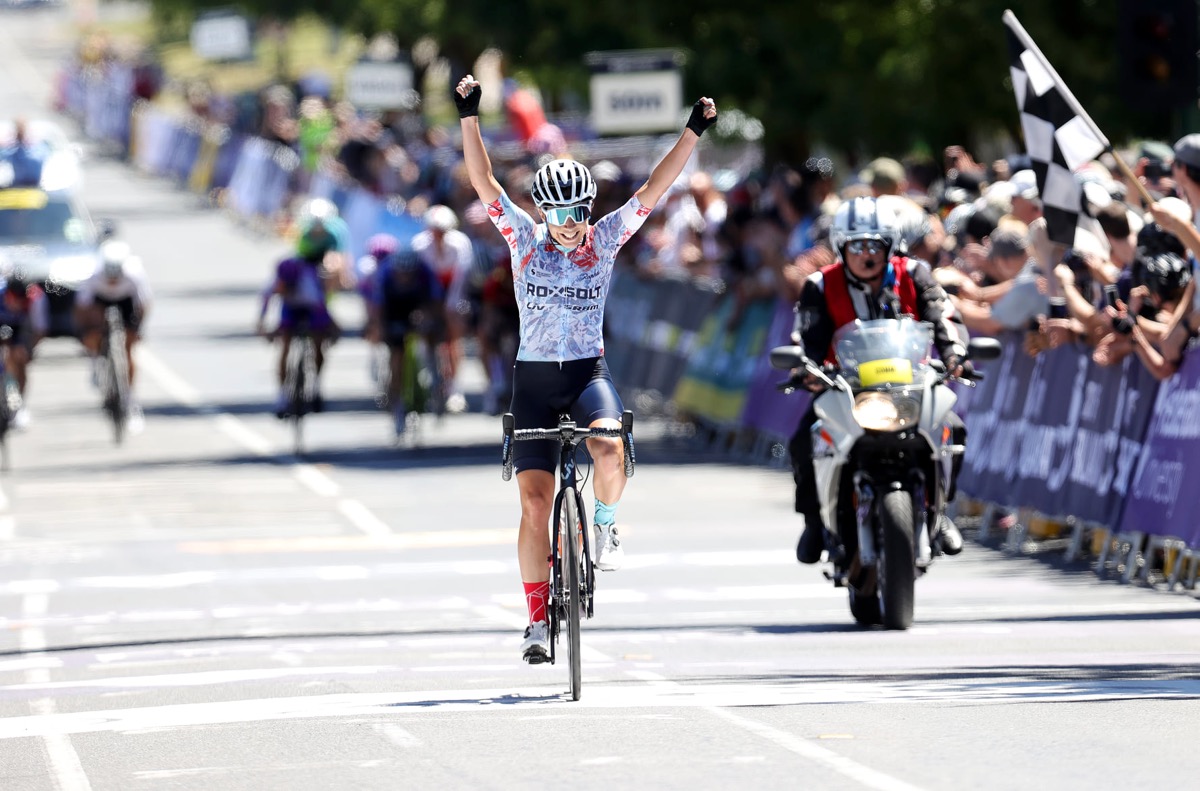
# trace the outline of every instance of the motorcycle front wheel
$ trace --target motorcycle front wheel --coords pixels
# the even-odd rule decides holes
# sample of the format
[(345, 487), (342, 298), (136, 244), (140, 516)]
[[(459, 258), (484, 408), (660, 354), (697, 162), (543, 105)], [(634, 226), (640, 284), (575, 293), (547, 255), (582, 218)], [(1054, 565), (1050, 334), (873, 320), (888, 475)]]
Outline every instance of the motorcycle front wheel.
[(914, 607), (915, 589), (914, 514), (911, 493), (901, 490), (886, 492), (880, 505), (879, 516), (881, 522), (882, 544), (877, 562), (879, 607), (883, 626), (888, 629), (905, 630), (912, 624)]

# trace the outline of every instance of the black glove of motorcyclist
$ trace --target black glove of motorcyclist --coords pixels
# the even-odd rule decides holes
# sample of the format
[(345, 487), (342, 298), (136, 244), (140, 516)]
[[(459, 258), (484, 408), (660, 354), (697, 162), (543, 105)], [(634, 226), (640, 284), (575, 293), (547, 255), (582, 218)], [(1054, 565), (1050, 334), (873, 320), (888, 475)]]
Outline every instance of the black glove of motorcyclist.
[(969, 380), (975, 378), (975, 371), (972, 362), (968, 359), (955, 355), (949, 355), (945, 362), (947, 372), (953, 376), (956, 369), (961, 368), (960, 372), (957, 374), (957, 378)]
[(478, 116), (478, 111), (482, 90), (480, 85), (476, 84), (470, 89), (465, 97), (461, 95), (456, 87), (452, 92), (455, 103), (458, 109), (460, 118), (464, 118)]
[(712, 118), (705, 117), (705, 111), (712, 105), (704, 102), (703, 100), (697, 100), (693, 106), (687, 123), (686, 128), (692, 130), (698, 137), (702, 135), (705, 130), (716, 123), (717, 117), (715, 114)]

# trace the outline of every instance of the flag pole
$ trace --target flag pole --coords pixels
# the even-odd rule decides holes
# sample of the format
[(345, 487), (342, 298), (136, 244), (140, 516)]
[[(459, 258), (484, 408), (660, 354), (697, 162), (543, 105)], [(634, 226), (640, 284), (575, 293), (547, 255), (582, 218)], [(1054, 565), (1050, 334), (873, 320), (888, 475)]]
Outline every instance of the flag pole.
[(1012, 10), (1006, 9), (1001, 18), (1025, 46), (1027, 50), (1034, 54), (1059, 88), (1064, 99), (1071, 108), (1089, 127), (1098, 138), (1104, 143), (1106, 152), (1111, 154), (1119, 168), (1140, 193), (1146, 207), (1155, 202), (1145, 186), (1119, 154), (1106, 136), (1083, 108), (1071, 91), (1017, 19)]

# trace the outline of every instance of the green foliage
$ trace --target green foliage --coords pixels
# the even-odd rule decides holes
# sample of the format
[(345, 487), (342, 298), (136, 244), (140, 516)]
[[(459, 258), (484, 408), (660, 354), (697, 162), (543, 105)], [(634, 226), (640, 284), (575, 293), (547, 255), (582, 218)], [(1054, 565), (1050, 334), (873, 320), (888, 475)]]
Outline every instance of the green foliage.
[[(938, 153), (945, 145), (995, 138), (998, 130), (1019, 139), (1018, 117), (1010, 83), (1002, 12), (1011, 8), (1085, 107), (1112, 140), (1135, 135), (1165, 135), (1169, 112), (1156, 117), (1131, 115), (1116, 98), (1115, 5), (1107, 0), (842, 0), (699, 0), (684, 4), (593, 0), (584, 3), (547, 0), (245, 0), (235, 5), (254, 16), (286, 19), (312, 12), (345, 29), (362, 33), (391, 32), (405, 49), (426, 35), (433, 38), (458, 75), (485, 49), (495, 47), (505, 52), (505, 71), (529, 73), (558, 110), (570, 95), (586, 96), (588, 73), (582, 55), (595, 49), (680, 48), (690, 55), (685, 70), (685, 98), (712, 95), (720, 107), (737, 108), (762, 120), (770, 156), (795, 161), (817, 144), (855, 158), (867, 154), (903, 154), (916, 148)], [(228, 3), (216, 0), (151, 0), (156, 14), (165, 19)]]

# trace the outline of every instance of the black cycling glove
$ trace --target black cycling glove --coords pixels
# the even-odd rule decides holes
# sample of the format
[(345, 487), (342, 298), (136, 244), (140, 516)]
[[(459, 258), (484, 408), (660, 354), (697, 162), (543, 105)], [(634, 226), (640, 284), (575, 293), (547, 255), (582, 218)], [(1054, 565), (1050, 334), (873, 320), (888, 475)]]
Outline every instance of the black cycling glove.
[(474, 116), (478, 116), (478, 112), (479, 104), (482, 93), (481, 86), (476, 83), (470, 90), (465, 97), (461, 95), (456, 87), (452, 92), (455, 103), (458, 109), (460, 118), (465, 118)]
[(716, 114), (711, 118), (706, 118), (704, 114), (708, 105), (699, 100), (697, 100), (692, 109), (687, 123), (686, 128), (692, 130), (698, 137), (702, 135), (704, 131), (715, 123), (717, 119)]

